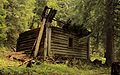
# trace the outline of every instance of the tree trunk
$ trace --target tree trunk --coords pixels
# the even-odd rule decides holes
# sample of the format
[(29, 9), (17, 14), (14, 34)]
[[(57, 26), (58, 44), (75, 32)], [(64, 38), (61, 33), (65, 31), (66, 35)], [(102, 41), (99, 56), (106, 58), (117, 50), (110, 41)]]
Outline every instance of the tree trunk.
[(113, 9), (114, 11), (113, 6), (113, 0), (106, 0), (106, 11), (105, 14), (106, 14), (105, 18), (106, 16), (105, 21), (105, 25), (106, 39), (106, 55), (105, 53), (106, 59), (106, 65), (110, 66), (114, 60), (114, 58), (113, 53), (114, 55), (113, 46), (113, 37), (114, 39), (113, 31), (114, 27), (113, 22)]

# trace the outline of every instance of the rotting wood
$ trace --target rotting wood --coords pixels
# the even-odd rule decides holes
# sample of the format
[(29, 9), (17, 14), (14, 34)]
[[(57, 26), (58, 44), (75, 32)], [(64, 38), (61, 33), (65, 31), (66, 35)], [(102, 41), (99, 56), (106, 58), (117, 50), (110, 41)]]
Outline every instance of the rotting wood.
[(68, 45), (68, 43), (64, 42), (59, 42), (51, 40), (51, 44), (57, 44)]
[(19, 41), (17, 42), (20, 44), (31, 42), (34, 42), (36, 40), (34, 39), (29, 39), (31, 40)]
[(47, 19), (43, 19), (43, 22), (39, 32), (39, 34), (37, 38), (37, 41), (35, 46), (34, 57), (36, 57), (39, 49), (40, 44), (42, 37), (43, 33), (46, 20)]
[(67, 44), (60, 44), (52, 43), (51, 46), (55, 47), (53, 46), (57, 47), (61, 47), (68, 48)]
[[(36, 57), (37, 56), (38, 50), (39, 50), (40, 42), (41, 42), (42, 35), (44, 30), (44, 28), (47, 29), (47, 28), (45, 28), (45, 26), (47, 27), (47, 25), (44, 24), (47, 24), (47, 22), (50, 23), (52, 22), (52, 20), (54, 17), (57, 11), (57, 10), (54, 10), (55, 9), (49, 8), (47, 6), (44, 8), (43, 15), (42, 15), (42, 20), (43, 22), (42, 22), (43, 23), (41, 27), (38, 35), (37, 41), (36, 41), (36, 46), (35, 46), (34, 57)], [(45, 37), (45, 43), (44, 43), (45, 52), (47, 50), (47, 37)], [(46, 32), (47, 30), (45, 30)], [(50, 9), (50, 12), (49, 9)], [(47, 33), (44, 33), (47, 34)], [(47, 35), (46, 35), (47, 36)]]
[(24, 38), (20, 38), (19, 41), (23, 41), (27, 40), (36, 39), (37, 36), (32, 35), (34, 36), (25, 35), (28, 36)]
[(69, 37), (67, 35), (66, 37), (63, 33), (63, 35), (59, 34), (60, 35), (53, 33), (52, 32), (52, 36), (60, 37), (67, 38)]
[(45, 32), (46, 32), (45, 36), (44, 47), (44, 61), (46, 58), (47, 54), (47, 50), (48, 42), (47, 44), (48, 41), (47, 36), (48, 38), (47, 32), (48, 30), (47, 25), (49, 24), (46, 24)]
[(64, 55), (69, 56), (67, 57), (71, 56), (76, 57), (82, 58), (81, 57), (85, 59), (87, 59), (87, 56), (85, 55), (81, 55), (75, 54), (65, 53), (60, 51), (59, 53), (58, 51), (53, 53), (56, 55), (58, 54), (63, 56), (62, 57), (64, 57)]
[(65, 49), (64, 49), (55, 48), (50, 50), (54, 50), (56, 53), (57, 51), (61, 52), (73, 54), (78, 54), (78, 55), (82, 54), (86, 54), (88, 53), (76, 52), (78, 51), (69, 50), (69, 51)]
[(55, 52), (60, 52), (72, 54), (85, 55), (88, 56), (86, 54), (88, 53), (86, 52), (81, 52), (83, 51), (79, 52), (73, 50), (69, 50), (69, 51), (65, 49), (53, 48), (55, 49), (50, 49)]
[(50, 54), (51, 48), (51, 28), (49, 26), (48, 31), (48, 56), (51, 56), (51, 52)]
[(57, 42), (67, 44), (68, 42), (67, 38), (66, 40), (64, 39), (65, 40), (61, 39), (52, 38), (52, 42)]
[[(52, 35), (52, 39), (56, 39), (61, 40), (68, 41), (68, 36), (67, 38), (55, 36)], [(59, 34), (58, 33), (58, 35), (59, 35)]]

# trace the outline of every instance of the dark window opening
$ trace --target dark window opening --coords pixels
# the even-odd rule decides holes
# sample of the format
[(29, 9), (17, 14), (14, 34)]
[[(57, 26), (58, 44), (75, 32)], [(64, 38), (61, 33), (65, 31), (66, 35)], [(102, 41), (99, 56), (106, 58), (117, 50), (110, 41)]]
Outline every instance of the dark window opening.
[(69, 47), (73, 47), (73, 38), (69, 38)]

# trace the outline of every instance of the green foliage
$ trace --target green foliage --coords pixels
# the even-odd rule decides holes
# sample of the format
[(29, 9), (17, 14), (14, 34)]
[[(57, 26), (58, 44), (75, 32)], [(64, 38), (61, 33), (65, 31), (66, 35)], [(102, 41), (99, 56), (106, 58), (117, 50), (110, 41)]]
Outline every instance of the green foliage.
[(120, 2), (119, 0), (116, 0), (116, 2), (114, 2), (114, 14), (115, 12), (114, 17), (114, 48), (115, 52), (114, 52), (116, 55), (116, 59), (120, 61), (120, 46), (119, 48), (120, 42), (119, 43), (120, 40), (120, 32), (119, 34), (120, 30), (120, 9), (119, 11), (120, 5), (119, 6)]
[(35, 1), (36, 0), (28, 0), (30, 1), (26, 0), (4, 0), (6, 1), (1, 1), (0, 4), (1, 9), (0, 12), (0, 39), (1, 43), (4, 42), (2, 43), (7, 43), (13, 45), (15, 45), (16, 41), (16, 40), (18, 37), (18, 35), (19, 33), (24, 31), (28, 29), (29, 28), (28, 24), (31, 19), (34, 15), (33, 10), (35, 7), (34, 5)]
[(5, 1), (0, 0), (0, 43), (3, 44), (6, 39), (6, 34), (5, 34), (7, 29), (5, 23), (6, 11), (4, 9), (4, 4), (7, 2)]
[[(0, 75), (51, 75), (55, 74), (62, 75), (66, 74), (75, 75), (79, 74), (82, 75), (96, 75), (100, 74), (101, 75), (101, 74), (108, 75), (110, 74), (110, 68), (106, 67), (103, 67), (95, 66), (91, 64), (87, 64), (86, 62), (82, 62), (81, 65), (81, 66), (78, 67), (80, 68), (74, 67), (76, 66), (70, 67), (65, 64), (51, 64), (46, 62), (42, 62), (37, 61), (33, 64), (31, 68), (25, 66), (27, 65), (25, 64), (21, 66), (18, 66), (22, 63), (21, 62), (13, 60), (7, 60), (9, 59), (5, 57), (12, 51), (9, 50), (5, 47), (1, 47), (0, 50)], [(37, 63), (39, 62), (39, 66)]]
[(92, 75), (101, 74), (99, 75), (103, 74), (106, 75), (110, 74), (110, 72), (109, 68), (96, 67), (92, 67), (91, 65), (84, 64), (84, 66), (83, 67), (79, 69), (75, 67), (69, 67), (63, 64), (53, 64), (43, 63), (40, 65), (33, 65), (33, 67), (31, 68), (26, 68), (25, 65), (20, 67), (8, 67), (0, 68), (0, 74), (4, 74), (7, 75), (7, 74), (11, 75), (15, 74), (19, 75), (23, 74), (24, 75), (28, 74), (29, 75), (29, 74), (34, 75), (45, 75), (58, 74), (62, 75), (66, 74), (70, 74), (74, 75), (78, 74), (83, 75)]

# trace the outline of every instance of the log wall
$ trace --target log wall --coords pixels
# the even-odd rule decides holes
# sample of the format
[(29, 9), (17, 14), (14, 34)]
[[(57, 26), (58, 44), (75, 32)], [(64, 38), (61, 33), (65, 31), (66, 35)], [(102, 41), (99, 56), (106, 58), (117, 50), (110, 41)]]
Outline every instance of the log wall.
[[(39, 53), (41, 55), (52, 56), (57, 55), (61, 55), (67, 57), (74, 57), (79, 58), (86, 59), (90, 58), (88, 57), (89, 55), (87, 54), (89, 54), (87, 37), (83, 38), (78, 37), (80, 36), (75, 35), (75, 33), (68, 33), (66, 30), (66, 32), (63, 30), (59, 28), (53, 27), (50, 28), (49, 27), (46, 33), (48, 34), (46, 36), (45, 33), (43, 34), (44, 36), (42, 37), (42, 41), (40, 46)], [(26, 51), (30, 52), (31, 51), (33, 47), (39, 32), (40, 28), (36, 28), (38, 29), (30, 30), (20, 34), (18, 39), (17, 42), (17, 51)], [(44, 50), (44, 45), (45, 35), (47, 38), (47, 50)], [(73, 38), (73, 46), (71, 47), (69, 47), (69, 38)], [(33, 50), (34, 52), (34, 49)]]
[[(38, 28), (24, 32), (20, 34), (19, 33), (19, 38), (17, 40), (16, 50), (19, 51), (24, 51), (28, 53), (32, 53), (31, 52), (33, 53), (35, 45), (36, 39), (37, 39), (40, 28)], [(42, 41), (40, 47), (41, 50), (39, 50), (39, 54), (42, 55), (43, 55), (44, 41), (45, 34), (44, 36), (44, 34), (46, 33), (43, 33)]]
[[(59, 29), (61, 28), (57, 28), (53, 27), (52, 29), (51, 36), (51, 51), (53, 55), (60, 55), (68, 57), (74, 57), (78, 58), (87, 59), (87, 56), (88, 50), (86, 49), (88, 49), (87, 45), (88, 47), (87, 42), (87, 38), (81, 38), (81, 39), (76, 35), (72, 33), (64, 32), (66, 31)], [(69, 38), (73, 38), (73, 46), (71, 47), (69, 47)]]

